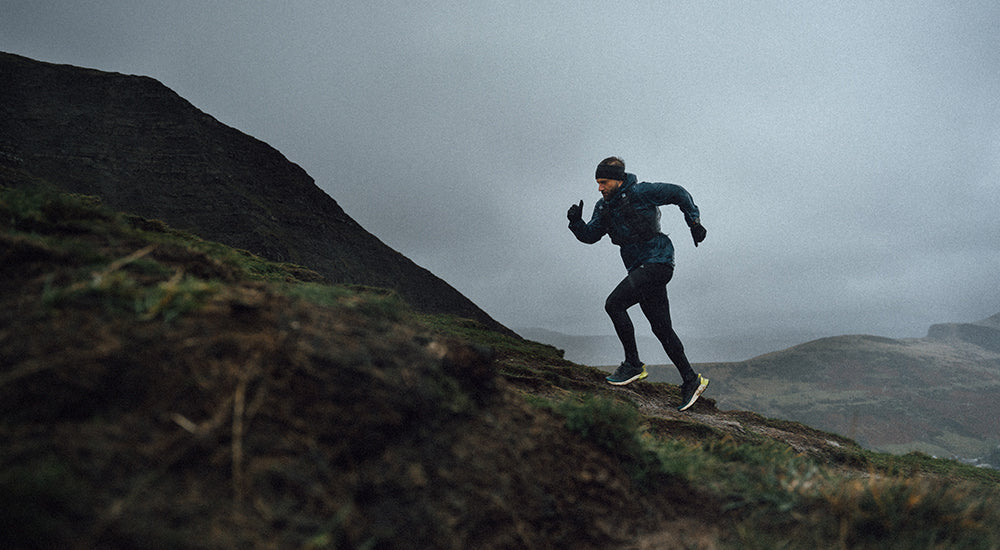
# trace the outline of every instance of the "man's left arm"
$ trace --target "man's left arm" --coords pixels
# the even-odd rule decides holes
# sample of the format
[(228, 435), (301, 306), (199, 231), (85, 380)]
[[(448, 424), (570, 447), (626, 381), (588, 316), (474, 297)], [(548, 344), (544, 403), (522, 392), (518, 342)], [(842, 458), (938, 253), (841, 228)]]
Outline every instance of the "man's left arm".
[(700, 222), (700, 212), (689, 192), (679, 185), (667, 183), (647, 183), (646, 196), (654, 203), (659, 206), (672, 204), (677, 205), (684, 215), (685, 221), (691, 231), (693, 240), (696, 247), (704, 240), (707, 232)]

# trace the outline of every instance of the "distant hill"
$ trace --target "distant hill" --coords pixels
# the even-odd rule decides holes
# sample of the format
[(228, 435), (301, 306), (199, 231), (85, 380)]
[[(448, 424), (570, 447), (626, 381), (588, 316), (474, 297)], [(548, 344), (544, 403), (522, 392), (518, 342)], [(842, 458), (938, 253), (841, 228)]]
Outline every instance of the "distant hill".
[[(918, 450), (939, 456), (973, 458), (986, 456), (1000, 441), (1000, 321), (1000, 314), (978, 322), (932, 325), (926, 338), (896, 339), (857, 335), (823, 338), (741, 362), (708, 364), (703, 368), (712, 379), (712, 389), (721, 409), (751, 409), (765, 415), (789, 419), (848, 436), (871, 448), (893, 452)], [(669, 379), (669, 371), (652, 370), (651, 379)]]
[(449, 313), (479, 321), (490, 328), (511, 333), (450, 285), (389, 247), (359, 225), (299, 167), (269, 145), (215, 120), (152, 78), (45, 63), (0, 52), (0, 163), (11, 165), (71, 192), (96, 195), (113, 208), (168, 222), (171, 226), (278, 261), (300, 264), (319, 272), (330, 282), (393, 288), (417, 309), (431, 313)]
[[(739, 361), (819, 337), (815, 333), (803, 331), (795, 332), (785, 332), (770, 334), (751, 333), (704, 336), (680, 334), (689, 359), (697, 363)], [(513, 327), (515, 331), (523, 337), (550, 345), (564, 350), (566, 359), (578, 363), (593, 366), (617, 366), (623, 359), (621, 344), (613, 333), (602, 335), (571, 335), (541, 328), (531, 328)], [(636, 338), (640, 356), (645, 362), (653, 364), (667, 360), (661, 344), (652, 336), (644, 336), (642, 331), (637, 331)], [(608, 326), (611, 331), (610, 321)]]

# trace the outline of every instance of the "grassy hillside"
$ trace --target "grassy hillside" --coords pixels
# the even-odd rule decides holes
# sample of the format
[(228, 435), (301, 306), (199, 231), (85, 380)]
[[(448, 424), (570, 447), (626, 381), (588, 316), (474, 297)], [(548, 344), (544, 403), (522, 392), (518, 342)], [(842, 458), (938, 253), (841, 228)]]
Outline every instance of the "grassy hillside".
[[(89, 197), (23, 190), (0, 189), (0, 317), (0, 546), (11, 548), (814, 548), (1000, 547), (1000, 473), (918, 455), (894, 456), (869, 452), (840, 436), (750, 412), (722, 412), (707, 398), (686, 413), (676, 413), (677, 387), (646, 382), (618, 389), (604, 384), (602, 372), (565, 361), (555, 349), (488, 330), (474, 321), (449, 316), (418, 314), (389, 290), (321, 285), (303, 267), (275, 263), (168, 228), (165, 224), (112, 212)], [(0, 184), (23, 175), (0, 166)]]

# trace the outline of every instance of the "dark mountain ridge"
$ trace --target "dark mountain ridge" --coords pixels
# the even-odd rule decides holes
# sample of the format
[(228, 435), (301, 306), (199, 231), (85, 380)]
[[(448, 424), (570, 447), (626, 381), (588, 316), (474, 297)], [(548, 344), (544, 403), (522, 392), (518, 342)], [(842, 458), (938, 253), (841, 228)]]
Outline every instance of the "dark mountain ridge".
[(315, 270), (331, 282), (392, 288), (416, 309), (430, 313), (449, 313), (475, 320), (497, 330), (513, 334), (450, 285), (386, 245), (359, 225), (298, 166), (267, 144), (215, 120), (154, 79), (46, 63), (0, 51), (0, 160), (70, 192), (94, 195), (113, 208), (164, 221), (174, 227), (274, 260), (299, 264)]

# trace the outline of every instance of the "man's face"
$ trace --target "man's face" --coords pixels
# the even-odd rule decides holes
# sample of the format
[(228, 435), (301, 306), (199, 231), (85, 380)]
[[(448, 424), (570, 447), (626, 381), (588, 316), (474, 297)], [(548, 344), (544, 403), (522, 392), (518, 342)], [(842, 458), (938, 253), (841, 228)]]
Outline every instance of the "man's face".
[(623, 183), (621, 180), (605, 179), (597, 179), (598, 186), (601, 193), (605, 200), (609, 200), (614, 193), (620, 188)]

